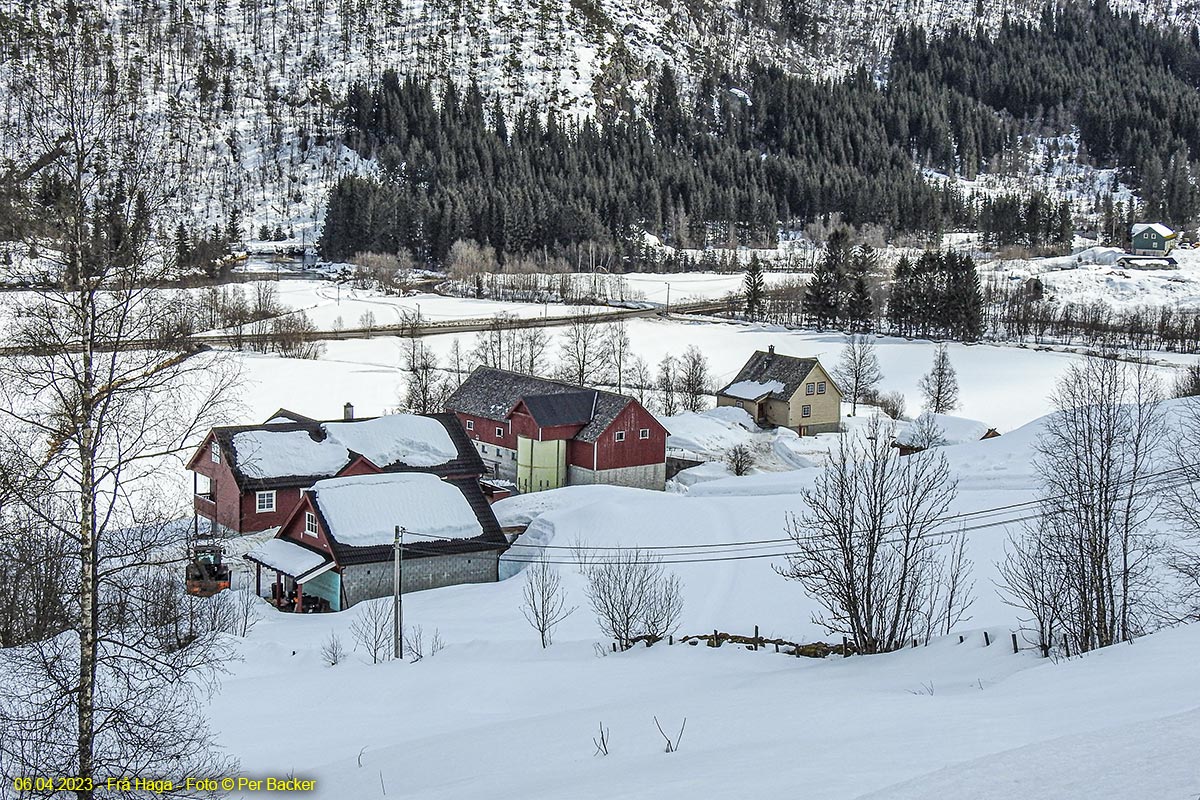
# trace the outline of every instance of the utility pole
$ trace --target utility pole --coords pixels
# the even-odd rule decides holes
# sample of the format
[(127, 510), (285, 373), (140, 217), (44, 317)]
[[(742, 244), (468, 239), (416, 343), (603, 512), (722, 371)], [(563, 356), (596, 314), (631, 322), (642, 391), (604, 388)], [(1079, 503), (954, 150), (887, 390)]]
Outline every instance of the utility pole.
[(394, 570), (393, 593), (393, 614), (394, 658), (398, 660), (403, 657), (402, 649), (402, 605), (401, 596), (402, 574), (402, 549), (404, 529), (399, 525), (395, 526), (394, 546)]

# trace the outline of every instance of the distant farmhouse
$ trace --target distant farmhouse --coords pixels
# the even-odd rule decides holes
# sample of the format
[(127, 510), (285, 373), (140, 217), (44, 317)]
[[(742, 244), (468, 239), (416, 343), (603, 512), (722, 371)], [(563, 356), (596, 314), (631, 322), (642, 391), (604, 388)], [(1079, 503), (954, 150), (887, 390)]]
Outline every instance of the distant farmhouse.
[(292, 611), (338, 610), (392, 592), (395, 527), (405, 527), (403, 591), (498, 579), (498, 556), (508, 546), (479, 484), (486, 467), (453, 414), (423, 416), (403, 414), (356, 420), (348, 403), (341, 421), (319, 421), (282, 409), (261, 425), (219, 427), (210, 431), (187, 465), (194, 475), (196, 535), (225, 536), (278, 529), (276, 535), (245, 556), (256, 565), (256, 588), (261, 596), (265, 571), (277, 606)]
[(1130, 250), (1134, 255), (1149, 256), (1166, 256), (1175, 248), (1178, 242), (1178, 235), (1176, 231), (1160, 223), (1137, 223), (1132, 226), (1131, 233), (1132, 240)]
[(579, 484), (608, 484), (663, 490), (666, 478), (666, 429), (635, 399), (622, 395), (483, 366), (477, 367), (448, 400), (445, 408), (457, 415), (493, 477), (514, 482), (520, 492), (532, 492)]
[(772, 344), (767, 351), (756, 351), (730, 383), (717, 393), (717, 405), (742, 407), (760, 424), (794, 429), (799, 435), (839, 432), (842, 392), (816, 358), (801, 358), (777, 354)]

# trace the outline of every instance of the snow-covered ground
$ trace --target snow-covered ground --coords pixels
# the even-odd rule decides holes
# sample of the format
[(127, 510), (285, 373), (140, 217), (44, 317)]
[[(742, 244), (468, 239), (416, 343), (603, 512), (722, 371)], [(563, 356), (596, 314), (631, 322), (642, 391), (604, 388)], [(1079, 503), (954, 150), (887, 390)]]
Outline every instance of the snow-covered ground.
[[(320, 645), (333, 631), (349, 643), (354, 613), (292, 616), (269, 612), (237, 649), (241, 657), (209, 709), (220, 739), (250, 772), (316, 778), (318, 797), (418, 797), (674, 798), (790, 792), (825, 798), (1027, 797), (1032, 798), (1194, 798), (1200, 784), (1194, 753), (1200, 742), (1200, 686), (1194, 681), (1200, 626), (1192, 625), (1066, 661), (1043, 660), (1026, 648), (1013, 654), (1009, 637), (1018, 616), (991, 590), (1005, 529), (992, 526), (967, 533), (978, 597), (971, 621), (929, 645), (884, 656), (814, 660), (727, 645), (719, 649), (676, 644), (613, 654), (595, 625), (569, 552), (547, 549), (577, 610), (556, 630), (554, 646), (544, 651), (520, 613), (522, 579), (409, 594), (404, 601), (406, 626), (421, 626), (426, 645), (421, 662), (372, 665), (361, 651), (333, 668), (321, 662)], [(579, 487), (504, 501), (496, 507), (503, 521), (534, 520), (527, 536), (550, 547), (628, 544), (664, 548), (784, 536), (786, 520), (814, 469), (710, 483), (685, 496), (610, 487)], [(815, 607), (799, 588), (771, 569), (784, 563), (776, 545), (761, 545), (763, 557), (731, 562), (670, 563), (683, 582), (685, 604), (680, 634), (722, 630), (810, 641), (826, 634), (809, 620)], [(1038, 423), (997, 439), (944, 449), (961, 484), (958, 512), (1028, 499), (1033, 488), (1028, 456)], [(653, 717), (673, 736), (687, 718), (679, 752), (666, 754)], [(601, 725), (609, 732), (609, 756), (597, 756), (592, 740)], [(302, 709), (306, 726), (276, 714), (279, 708)], [(666, 551), (669, 563), (689, 560), (682, 550)], [(432, 654), (429, 644), (434, 632), (446, 647)], [(511, 573), (528, 548), (507, 557)]]
[(1048, 297), (1060, 303), (1082, 304), (1103, 302), (1119, 310), (1153, 307), (1194, 310), (1200, 308), (1200, 249), (1176, 249), (1170, 255), (1179, 263), (1175, 269), (1141, 269), (1117, 266), (1116, 261), (1123, 252), (1114, 248), (1091, 247), (1067, 256), (1039, 259), (1000, 261), (981, 266), (981, 279), (986, 282), (989, 278), (1016, 283), (1035, 277), (1041, 280)]

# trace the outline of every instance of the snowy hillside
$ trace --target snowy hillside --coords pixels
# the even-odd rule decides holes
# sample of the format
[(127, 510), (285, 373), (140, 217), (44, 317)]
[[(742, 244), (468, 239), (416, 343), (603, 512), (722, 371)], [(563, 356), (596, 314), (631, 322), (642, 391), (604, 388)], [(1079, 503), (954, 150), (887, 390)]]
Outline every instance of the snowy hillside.
[[(378, 4), (342, 0), (209, 0), (197, 3), (113, 1), (100, 4), (115, 57), (133, 70), (146, 111), (158, 118), (177, 163), (189, 164), (177, 199), (180, 210), (205, 225), (226, 225), (232, 209), (239, 209), (244, 237), (256, 240), (262, 227), (300, 245), (315, 242), (328, 190), (339, 174), (371, 172), (375, 167), (339, 143), (339, 107), (353, 81), (377, 81), (384, 71), (476, 84), (511, 108), (527, 101), (571, 114), (588, 114), (601, 107), (620, 108), (643, 94), (664, 63), (674, 67), (686, 88), (707, 72), (733, 71), (754, 59), (775, 64), (792, 73), (822, 76), (842, 74), (859, 64), (878, 71), (896, 24), (918, 24), (935, 31), (968, 24), (994, 28), (1002, 18), (1035, 19), (1043, 4), (1038, 0), (966, 3), (923, 0), (838, 0), (825, 4), (715, 1), (639, 4), (621, 0), (521, 3), (510, 0), (390, 0)], [(62, 0), (0, 4), (10, 47), (20, 53), (21, 25), (41, 26), (63, 14)], [(1113, 6), (1143, 11), (1161, 23), (1191, 23), (1198, 14), (1191, 5), (1126, 0)], [(1090, 193), (1112, 177), (1082, 176), (1082, 184), (1055, 166), (1064, 191)], [(0, 156), (16, 158), (17, 129), (0, 124)], [(17, 124), (11, 91), (1, 91), (5, 119)], [(0, 69), (0, 85), (12, 77)]]

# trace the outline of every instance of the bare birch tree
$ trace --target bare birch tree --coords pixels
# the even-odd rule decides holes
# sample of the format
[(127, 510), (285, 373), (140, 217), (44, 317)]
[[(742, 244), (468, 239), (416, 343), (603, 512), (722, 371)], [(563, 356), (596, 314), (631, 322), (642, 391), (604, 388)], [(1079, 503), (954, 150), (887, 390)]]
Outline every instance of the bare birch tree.
[(390, 659), (394, 645), (394, 635), (391, 605), (387, 603), (376, 601), (369, 601), (360, 605), (350, 626), (350, 632), (357, 645), (362, 647), (370, 656), (372, 663), (379, 663)]
[(593, 386), (604, 378), (608, 370), (608, 362), (603, 330), (592, 317), (590, 312), (585, 311), (572, 318), (564, 328), (559, 338), (559, 348), (560, 362), (558, 372), (562, 380), (583, 387)]
[(702, 411), (705, 406), (705, 399), (712, 389), (707, 357), (694, 345), (689, 345), (680, 359), (678, 373), (678, 392), (683, 410), (695, 412)]
[[(1077, 653), (1131, 639), (1152, 628), (1160, 600), (1160, 572), (1164, 554), (1163, 544), (1150, 525), (1163, 497), (1155, 479), (1167, 431), (1161, 405), (1161, 385), (1146, 365), (1125, 363), (1114, 358), (1092, 358), (1071, 368), (1060, 380), (1052, 398), (1057, 411), (1047, 419), (1036, 447), (1035, 464), (1042, 487), (1039, 525), (1014, 547), (1016, 563), (1008, 568), (1020, 584), (1009, 592), (1009, 600), (1033, 613), (1039, 612), (1041, 587), (1029, 584), (1047, 574), (1053, 576), (1055, 615)], [(1045, 559), (1049, 564), (1026, 564), (1029, 560)]]
[(573, 613), (577, 607), (567, 607), (566, 591), (558, 571), (544, 559), (540, 559), (526, 568), (521, 610), (527, 621), (539, 634), (542, 647), (547, 648), (552, 642), (554, 628)]
[(965, 557), (957, 557), (939, 522), (956, 496), (957, 488), (943, 454), (919, 453), (901, 459), (892, 445), (891, 427), (876, 417), (869, 422), (866, 438), (851, 441), (847, 436), (813, 487), (802, 494), (807, 510), (791, 518), (789, 528), (798, 551), (780, 573), (799, 582), (825, 611), (813, 619), (832, 632), (849, 635), (862, 653), (886, 652), (902, 647), (914, 637), (924, 638), (943, 628), (941, 620), (958, 618), (970, 602)]
[[(165, 208), (173, 189), (162, 182), (161, 150), (128, 90), (135, 83), (114, 66), (107, 34), (86, 5), (55, 25), (56, 37), (30, 43), (37, 60), (4, 64), (16, 73), (29, 153), (46, 154), (36, 179), (54, 190), (38, 194), (17, 186), (30, 211), (22, 231), (59, 283), (9, 301), (9, 342), (18, 354), (0, 361), (0, 446), (5, 449), (7, 504), (16, 504), (42, 534), (64, 544), (72, 569), (61, 590), (69, 603), (69, 626), (60, 633), (3, 653), (4, 686), (0, 698), (0, 768), (7, 783), (16, 775), (70, 775), (99, 783), (102, 775), (210, 774), (222, 768), (196, 704), (219, 670), (216, 625), (201, 618), (210, 605), (184, 596), (180, 580), (162, 581), (181, 569), (187, 528), (171, 521), (184, 505), (161, 490), (162, 468), (215, 423), (233, 378), (216, 357), (198, 352), (186, 337), (178, 306), (161, 289), (170, 274), (154, 238), (155, 216)], [(75, 797), (93, 798), (95, 791), (81, 787)]]
[(874, 342), (869, 336), (860, 333), (849, 336), (843, 348), (840, 361), (834, 371), (833, 377), (837, 380), (842, 390), (847, 393), (852, 403), (851, 417), (857, 413), (857, 405), (876, 389), (883, 376)]

